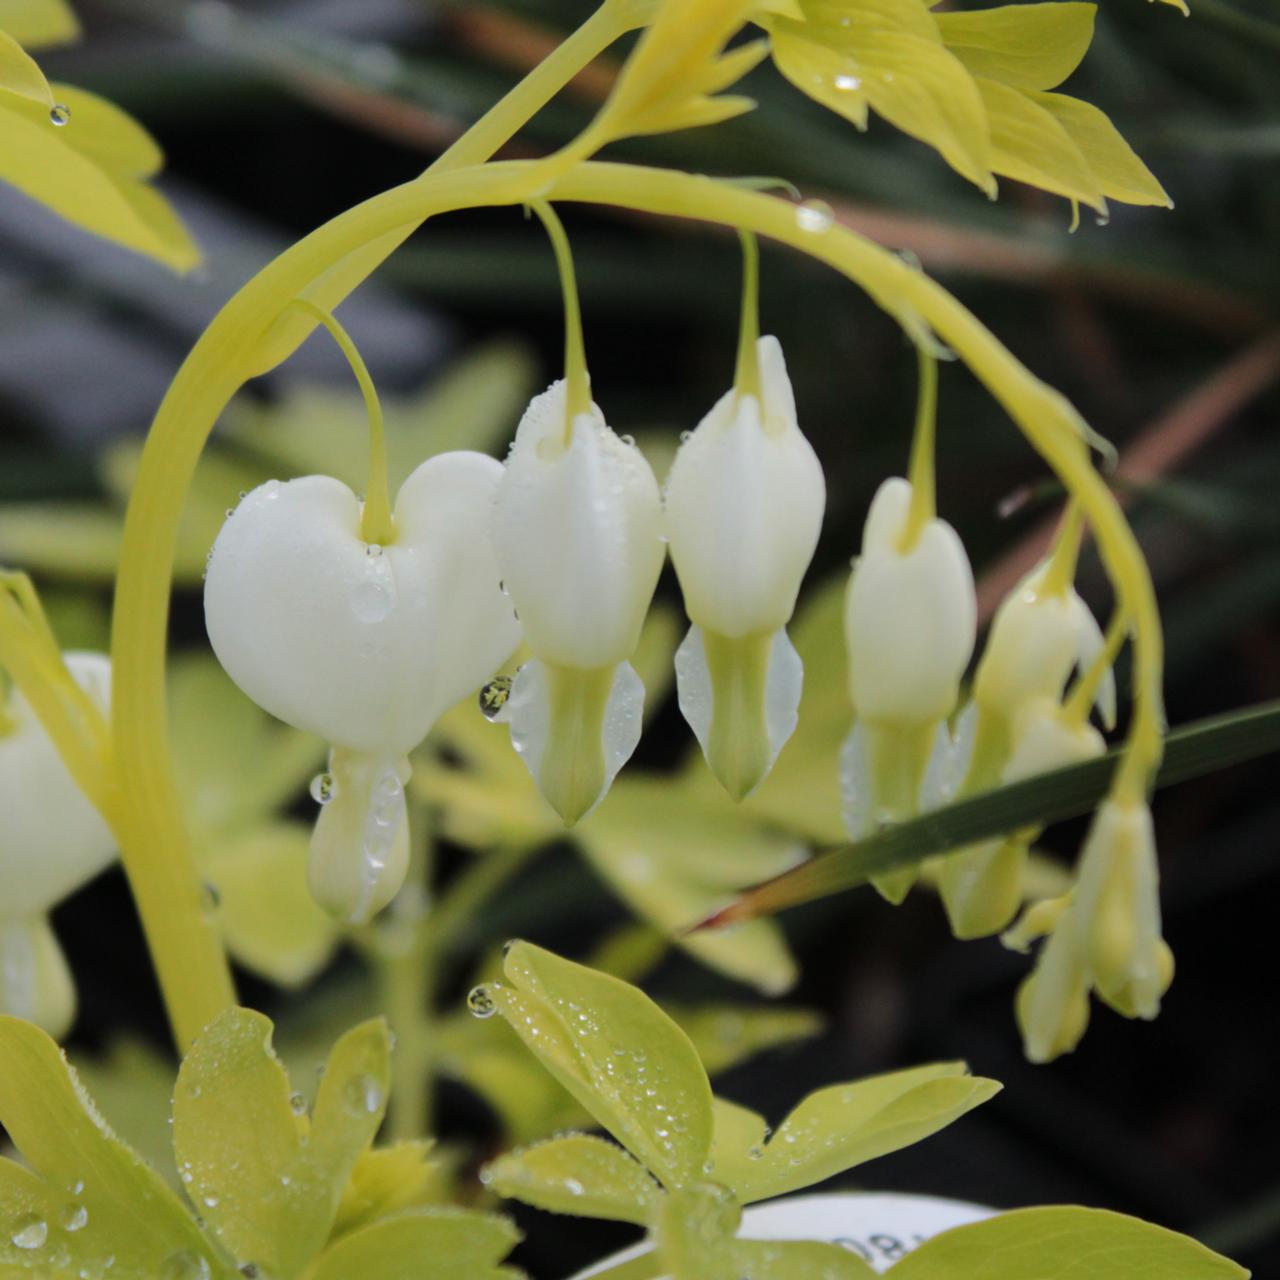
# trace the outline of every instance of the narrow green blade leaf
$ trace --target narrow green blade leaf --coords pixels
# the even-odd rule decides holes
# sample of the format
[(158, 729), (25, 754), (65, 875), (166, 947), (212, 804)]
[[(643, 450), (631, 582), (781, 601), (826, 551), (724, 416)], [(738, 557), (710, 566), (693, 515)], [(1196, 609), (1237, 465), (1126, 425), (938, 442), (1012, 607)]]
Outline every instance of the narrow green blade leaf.
[(1183, 1280), (1239, 1280), (1250, 1273), (1189, 1238), (1142, 1221), (1106, 1211), (1064, 1206), (1054, 1206), (1016, 1211), (942, 1233), (928, 1241), (892, 1268), (895, 1280), (1028, 1280)]
[[(884, 830), (854, 845), (822, 853), (791, 871), (758, 885), (696, 927), (717, 927), (753, 919), (862, 885), (885, 873), (919, 865), (926, 858), (1027, 826), (1045, 825), (1090, 812), (1105, 796), (1121, 752), (1117, 750), (1102, 758), (1041, 775), (963, 800)], [(1188, 725), (1167, 737), (1163, 763), (1154, 782), (1157, 787), (1169, 786), (1280, 750), (1280, 702), (1271, 702)]]

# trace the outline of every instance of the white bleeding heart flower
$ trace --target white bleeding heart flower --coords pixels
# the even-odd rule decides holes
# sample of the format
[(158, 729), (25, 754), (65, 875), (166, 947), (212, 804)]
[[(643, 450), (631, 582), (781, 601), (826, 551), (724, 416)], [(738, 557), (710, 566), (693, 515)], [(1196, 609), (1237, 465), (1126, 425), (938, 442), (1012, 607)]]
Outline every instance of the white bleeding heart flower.
[(519, 627), (501, 587), (489, 537), (490, 514), (502, 467), (482, 454), (455, 451), (427, 460), (402, 484), (394, 509), (395, 540), (386, 546), (370, 545), (361, 537), (362, 504), (347, 486), (325, 475), (264, 484), (244, 498), (214, 544), (205, 584), (206, 625), (214, 651), (230, 676), (249, 697), (281, 720), (324, 737), (334, 748), (326, 803), (312, 839), (312, 891), (331, 911), (356, 924), (390, 902), (403, 881), (407, 854), (407, 822), (403, 792), (408, 757), (443, 712), (477, 688), (511, 656), (519, 641)]
[[(4, 730), (0, 731), (0, 1012), (33, 1020), (57, 1038), (69, 1029), (75, 1010), (74, 985), (47, 918), (50, 909), (112, 863), (117, 844), (107, 825), (73, 779), (25, 697), (14, 688), (3, 710)], [(110, 710), (111, 662), (102, 654), (72, 652), (63, 656), (69, 672), (105, 715)]]
[[(855, 563), (846, 601), (845, 630), (849, 664), (849, 689), (856, 721), (843, 753), (841, 767), (846, 826), (852, 839), (860, 839), (884, 823), (904, 820), (919, 811), (926, 774), (942, 726), (956, 705), (961, 677), (972, 654), (976, 636), (976, 594), (971, 567), (959, 537), (950, 525), (934, 516), (912, 530), (913, 485), (904, 478), (889, 478), (879, 488), (867, 516), (861, 556)], [(914, 879), (913, 871), (878, 878), (875, 886), (892, 901), (901, 901)]]
[(664, 561), (660, 491), (651, 469), (640, 451), (611, 432), (597, 406), (576, 416), (566, 433), (567, 390), (562, 380), (532, 400), (517, 429), (493, 508), (492, 536), (500, 575), (517, 611), (533, 659), (520, 669), (499, 719), (509, 724), (513, 741), (546, 798), (569, 825), (578, 820), (600, 800), (640, 738), (643, 686), (629, 664)]
[(756, 342), (760, 396), (732, 389), (721, 398), (679, 448), (666, 483), (665, 516), (669, 547), (692, 626), (676, 657), (679, 703), (714, 773), (737, 800), (743, 798), (765, 777), (796, 725), (804, 670), (785, 630), (818, 541), (825, 505), (825, 482), (819, 460), (798, 426), (794, 396), (777, 338), (763, 337)]

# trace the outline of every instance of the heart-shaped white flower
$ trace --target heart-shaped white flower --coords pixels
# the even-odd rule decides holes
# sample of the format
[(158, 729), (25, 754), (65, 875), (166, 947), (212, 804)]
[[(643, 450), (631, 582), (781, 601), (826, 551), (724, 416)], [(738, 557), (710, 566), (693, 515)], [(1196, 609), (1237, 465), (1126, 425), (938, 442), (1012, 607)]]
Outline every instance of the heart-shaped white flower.
[(495, 503), (492, 532), (499, 569), (519, 614), (533, 659), (522, 668), (499, 718), (510, 725), (512, 740), (543, 794), (568, 825), (578, 821), (598, 803), (639, 741), (644, 687), (629, 664), (665, 558), (660, 494), (652, 469), (638, 449), (611, 431), (597, 405), (575, 417), (567, 434), (567, 387), (561, 380), (532, 400), (518, 427)]
[[(57, 1037), (69, 1027), (74, 1011), (74, 991), (66, 964), (45, 918), (52, 907), (104, 869), (116, 856), (116, 840), (99, 814), (77, 785), (25, 697), (14, 689), (4, 710), (10, 729), (0, 737), (0, 1011), (35, 1020)], [(111, 664), (103, 654), (70, 653), (63, 657), (70, 674), (105, 714), (110, 710)]]
[(735, 798), (742, 799), (765, 777), (796, 725), (804, 669), (785, 632), (804, 576), (816, 548), (825, 506), (825, 483), (820, 463), (798, 425), (794, 396), (778, 339), (766, 336), (756, 342), (760, 395), (731, 390), (719, 400), (678, 450), (665, 487), (665, 514), (670, 550), (693, 626), (676, 656), (679, 703), (713, 771)]
[[(361, 535), (361, 503), (347, 486), (327, 476), (261, 485), (242, 501), (214, 544), (205, 585), (206, 624), (214, 651), (232, 679), (261, 707), (298, 728), (319, 734), (337, 749), (313, 848), (312, 885), (322, 903), (351, 921), (366, 919), (390, 900), (403, 880), (405, 756), (420, 743), (442, 712), (482, 685), (516, 648), (520, 633), (510, 602), (502, 592), (488, 532), (492, 503), (503, 468), (493, 458), (458, 451), (428, 460), (404, 482), (395, 503), (396, 540), (386, 547), (366, 544)], [(343, 874), (338, 839), (353, 842)]]

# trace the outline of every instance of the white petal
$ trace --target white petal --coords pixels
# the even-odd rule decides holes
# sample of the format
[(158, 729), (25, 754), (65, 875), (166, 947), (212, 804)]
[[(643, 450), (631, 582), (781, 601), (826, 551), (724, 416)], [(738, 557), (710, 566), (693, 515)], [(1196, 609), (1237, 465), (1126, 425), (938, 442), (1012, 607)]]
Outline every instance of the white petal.
[(493, 533), (499, 572), (518, 612), (529, 648), (542, 659), (563, 666), (590, 669), (617, 665), (633, 653), (664, 559), (660, 494), (651, 469), (639, 450), (618, 438), (605, 424), (598, 408), (577, 418), (568, 448), (563, 443), (565, 388), (560, 381), (532, 402), (517, 430), (494, 506)]
[[(619, 771), (635, 751), (642, 733), (644, 685), (630, 664), (623, 662), (612, 669), (603, 705), (593, 717), (589, 710), (583, 724), (568, 727), (584, 731), (562, 735), (554, 717), (558, 699), (552, 694), (555, 681), (573, 681), (580, 674), (572, 670), (551, 670), (536, 658), (524, 664), (516, 674), (507, 701), (495, 719), (509, 725), (512, 743), (545, 797), (570, 826), (589, 814), (605, 795)], [(568, 740), (576, 757), (569, 769), (558, 755)], [(582, 780), (587, 779), (587, 790), (582, 790)]]
[(784, 628), (777, 630), (769, 639), (769, 651), (760, 718), (765, 737), (765, 748), (761, 754), (760, 772), (744, 785), (736, 786), (725, 776), (720, 762), (714, 758), (713, 723), (715, 712), (714, 680), (708, 662), (702, 629), (694, 625), (690, 629), (675, 655), (678, 703), (686, 721), (693, 730), (711, 768), (738, 799), (744, 798), (771, 770), (782, 748), (795, 732), (803, 684), (803, 664)]
[(331, 753), (332, 796), (322, 808), (311, 839), (308, 879), (314, 898), (336, 918), (353, 925), (363, 924), (391, 901), (404, 882), (409, 860), (409, 838), (404, 786), (411, 773), (409, 762), (338, 749)]
[[(1071, 607), (1075, 623), (1077, 636), (1077, 661), (1080, 674), (1086, 673), (1105, 648), (1105, 636), (1092, 612), (1080, 596), (1072, 589), (1070, 595)], [(1117, 701), (1114, 669), (1109, 666), (1099, 686), (1095, 704), (1104, 727), (1109, 731), (1115, 728), (1117, 714)]]
[(0, 919), (0, 1013), (35, 1023), (55, 1039), (62, 1039), (70, 1029), (77, 1008), (74, 984), (63, 953), (46, 916), (39, 915), (27, 920)]
[(800, 586), (817, 544), (825, 503), (825, 483), (818, 458), (796, 424), (793, 395), (776, 338), (760, 339), (764, 407), (752, 396), (740, 397), (733, 390), (723, 397), (679, 448), (666, 484), (665, 510), (670, 549), (691, 621), (705, 629), (732, 638), (775, 632), (790, 620)]
[(1058, 702), (1043, 697), (1031, 700), (1023, 706), (1013, 722), (1011, 755), (1003, 771), (1003, 782), (1010, 783), (1095, 758), (1106, 753), (1105, 741), (1091, 725), (1071, 723), (1063, 718)]
[(843, 822), (850, 839), (856, 841), (869, 835), (876, 829), (874, 797), (872, 793), (872, 777), (865, 733), (861, 722), (856, 722), (842, 745), (839, 762)]
[[(0, 920), (23, 920), (38, 916), (100, 872), (115, 858), (116, 841), (99, 814), (77, 786), (24, 696), (14, 688), (6, 711), (17, 727), (0, 738)], [(68, 652), (63, 658), (73, 678), (105, 713), (110, 710), (111, 664), (104, 655)]]
[(960, 679), (972, 653), (976, 631), (976, 598), (972, 570), (960, 539), (951, 526), (938, 519), (930, 520), (908, 554), (897, 550), (897, 532), (889, 536), (886, 522), (873, 531), (873, 521), (886, 521), (885, 512), (903, 490), (881, 487), (879, 515), (874, 504), (863, 552), (854, 569), (846, 604), (845, 624), (849, 658), (849, 688), (857, 715), (878, 722), (928, 724), (949, 716), (955, 704)]
[(360, 505), (346, 485), (323, 475), (261, 486), (244, 499), (216, 541), (205, 585), (206, 623), (213, 648), (231, 677), (257, 703), (281, 719), (336, 744), (366, 752), (404, 755), (421, 741), (441, 712), (483, 683), (514, 649), (520, 635), (509, 602), (502, 594), (487, 530), (501, 465), (476, 453), (453, 453), (432, 458), (415, 471), (402, 487), (396, 506), (397, 541), (386, 548), (368, 547), (360, 537)]

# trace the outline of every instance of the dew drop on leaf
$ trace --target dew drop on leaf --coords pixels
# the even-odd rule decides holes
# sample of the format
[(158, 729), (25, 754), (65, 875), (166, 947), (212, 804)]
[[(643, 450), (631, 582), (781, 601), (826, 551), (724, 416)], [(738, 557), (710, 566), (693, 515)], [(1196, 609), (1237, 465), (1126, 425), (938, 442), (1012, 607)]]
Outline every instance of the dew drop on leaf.
[(349, 1080), (343, 1090), (343, 1098), (346, 1105), (353, 1113), (375, 1114), (383, 1104), (383, 1091), (378, 1081), (369, 1075), (362, 1074)]
[(174, 1253), (164, 1260), (157, 1272), (157, 1280), (210, 1280), (211, 1268), (206, 1258), (191, 1250), (184, 1249)]
[(299, 1116), (306, 1114), (307, 1110), (307, 1100), (304, 1094), (300, 1092), (292, 1092), (289, 1099), (291, 1109), (294, 1115)]
[(37, 1214), (28, 1214), (21, 1217), (16, 1221), (10, 1238), (14, 1246), (20, 1249), (33, 1250), (41, 1248), (48, 1238), (48, 1223)]
[(88, 1225), (89, 1215), (87, 1208), (83, 1205), (74, 1203), (68, 1205), (63, 1212), (61, 1222), (62, 1227), (68, 1232), (76, 1232)]
[(65, 126), (70, 122), (71, 116), (71, 111), (65, 104), (57, 103), (50, 110), (49, 114), (50, 122), (57, 127), (61, 127)]

